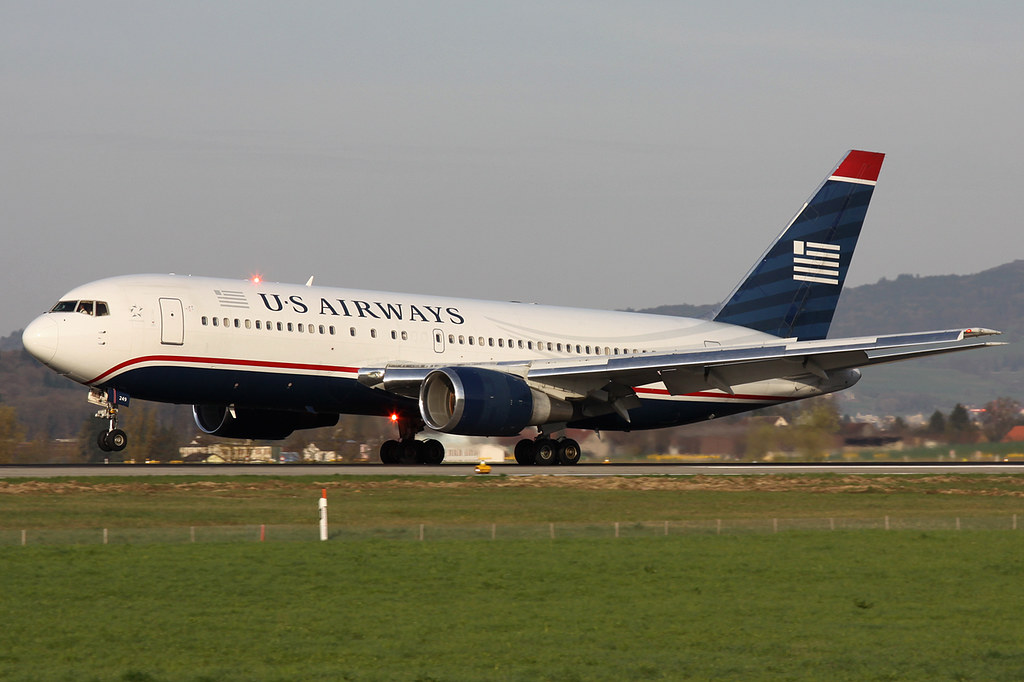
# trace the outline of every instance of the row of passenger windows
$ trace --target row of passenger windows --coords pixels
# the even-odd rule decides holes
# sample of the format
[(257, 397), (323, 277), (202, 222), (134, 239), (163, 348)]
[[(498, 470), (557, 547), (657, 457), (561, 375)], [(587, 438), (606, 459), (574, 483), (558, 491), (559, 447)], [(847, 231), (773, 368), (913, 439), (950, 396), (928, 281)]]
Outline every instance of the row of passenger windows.
[[(610, 355), (647, 353), (647, 350), (632, 349), (615, 347), (554, 342), (509, 339), (501, 338), (481, 337), (448, 334), (448, 344), (471, 345), (505, 348), (516, 348), (530, 350), (536, 349), (543, 351), (572, 353), (579, 354)], [(435, 334), (435, 342), (441, 343), (440, 334)]]
[[(501, 338), (449, 334), (447, 340), (449, 345), (462, 345), (545, 351), (573, 354), (598, 355), (611, 355), (648, 353), (648, 350), (633, 349), (594, 345), (526, 340), (500, 337)], [(241, 329), (250, 329), (326, 335), (337, 335), (336, 327), (332, 325), (319, 325), (303, 323), (279, 322), (233, 318), (222, 318), (202, 316), (201, 321), (202, 326), (208, 326)], [(407, 331), (390, 330), (391, 339), (406, 341), (409, 337)], [(442, 344), (444, 339), (440, 332), (435, 332), (435, 344)], [(372, 327), (369, 331), (370, 338), (378, 338), (378, 330)], [(352, 337), (357, 337), (357, 329), (351, 326), (348, 333)]]

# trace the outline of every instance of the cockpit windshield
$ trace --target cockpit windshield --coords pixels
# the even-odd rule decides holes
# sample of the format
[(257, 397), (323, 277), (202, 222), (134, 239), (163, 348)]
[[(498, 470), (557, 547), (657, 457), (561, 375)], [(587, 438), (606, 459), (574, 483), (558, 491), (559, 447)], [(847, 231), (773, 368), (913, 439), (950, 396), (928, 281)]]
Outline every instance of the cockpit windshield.
[(109, 314), (107, 303), (101, 301), (81, 300), (83, 301), (68, 300), (60, 301), (51, 308), (50, 312), (55, 313), (64, 313), (77, 312), (91, 316), (105, 316)]

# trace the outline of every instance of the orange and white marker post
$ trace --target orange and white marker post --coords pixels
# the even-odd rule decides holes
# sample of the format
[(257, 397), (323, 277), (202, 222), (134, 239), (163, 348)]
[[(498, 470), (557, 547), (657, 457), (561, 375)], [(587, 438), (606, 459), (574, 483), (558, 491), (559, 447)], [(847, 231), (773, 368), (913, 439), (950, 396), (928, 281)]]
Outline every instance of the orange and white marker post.
[(322, 489), (322, 496), (319, 501), (320, 529), (320, 540), (325, 542), (328, 538), (327, 502), (326, 493), (326, 489)]

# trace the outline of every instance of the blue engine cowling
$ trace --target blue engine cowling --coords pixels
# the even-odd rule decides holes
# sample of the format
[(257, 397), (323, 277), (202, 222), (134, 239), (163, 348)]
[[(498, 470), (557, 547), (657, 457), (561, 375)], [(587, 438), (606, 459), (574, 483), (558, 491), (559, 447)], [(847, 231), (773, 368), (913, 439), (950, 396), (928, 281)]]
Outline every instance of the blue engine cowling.
[(570, 419), (573, 411), (570, 404), (533, 389), (520, 377), (499, 371), (472, 367), (448, 367), (431, 371), (421, 385), (419, 398), (420, 414), (427, 426), (437, 431), (462, 435), (495, 436), (514, 436), (528, 426)]
[(201, 431), (208, 434), (226, 438), (239, 438), (261, 440), (280, 440), (289, 436), (294, 430), (336, 425), (340, 416), (334, 413), (320, 414), (300, 412), (239, 408), (232, 410), (223, 405), (193, 405), (193, 414), (195, 422)]

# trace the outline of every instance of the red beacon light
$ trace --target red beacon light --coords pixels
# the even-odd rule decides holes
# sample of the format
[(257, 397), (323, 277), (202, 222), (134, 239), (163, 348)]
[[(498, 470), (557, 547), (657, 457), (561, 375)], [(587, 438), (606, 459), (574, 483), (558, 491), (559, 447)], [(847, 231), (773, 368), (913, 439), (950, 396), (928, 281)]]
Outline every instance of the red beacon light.
[(252, 284), (256, 284), (256, 285), (260, 284), (263, 280), (262, 276), (261, 275), (255, 274), (257, 275), (251, 275), (249, 279)]
[(399, 415), (396, 413), (392, 412), (390, 415), (390, 419), (392, 423), (396, 423), (399, 419)]

